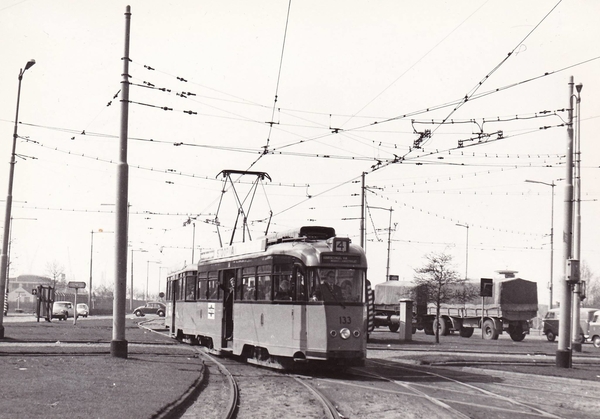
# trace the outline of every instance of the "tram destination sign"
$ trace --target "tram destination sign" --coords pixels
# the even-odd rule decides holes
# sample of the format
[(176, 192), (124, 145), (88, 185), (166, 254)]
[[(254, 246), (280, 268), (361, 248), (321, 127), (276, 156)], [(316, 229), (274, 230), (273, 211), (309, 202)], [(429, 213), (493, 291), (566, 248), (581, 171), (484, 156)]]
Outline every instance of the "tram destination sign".
[(321, 262), (323, 263), (340, 264), (344, 265), (349, 264), (360, 264), (361, 260), (360, 255), (351, 255), (329, 254), (321, 254)]

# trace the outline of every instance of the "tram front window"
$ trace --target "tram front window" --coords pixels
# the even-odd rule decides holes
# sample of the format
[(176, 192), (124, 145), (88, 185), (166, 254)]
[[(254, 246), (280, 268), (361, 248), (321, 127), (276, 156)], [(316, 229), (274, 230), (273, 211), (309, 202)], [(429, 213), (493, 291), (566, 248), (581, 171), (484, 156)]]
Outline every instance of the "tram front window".
[(346, 302), (362, 302), (364, 271), (355, 269), (336, 269), (326, 268), (313, 270), (309, 272), (309, 278), (311, 301), (319, 301), (345, 303)]

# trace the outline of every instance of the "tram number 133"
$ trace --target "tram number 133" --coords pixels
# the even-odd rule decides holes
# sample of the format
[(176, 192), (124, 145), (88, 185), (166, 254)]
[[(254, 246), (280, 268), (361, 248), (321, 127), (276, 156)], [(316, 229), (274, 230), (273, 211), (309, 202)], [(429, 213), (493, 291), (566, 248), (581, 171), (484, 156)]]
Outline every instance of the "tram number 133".
[(341, 316), (339, 317), (340, 321), (340, 324), (347, 325), (352, 324), (351, 317), (349, 316)]

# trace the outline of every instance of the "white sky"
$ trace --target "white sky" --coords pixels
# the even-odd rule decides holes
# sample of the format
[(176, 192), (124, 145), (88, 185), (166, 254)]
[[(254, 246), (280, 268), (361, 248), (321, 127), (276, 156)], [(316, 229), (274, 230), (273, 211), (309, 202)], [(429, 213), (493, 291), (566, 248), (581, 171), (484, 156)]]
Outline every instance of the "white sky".
[[(114, 95), (120, 90), (126, 5), (132, 5), (130, 62), (131, 83), (167, 88), (170, 92), (131, 86), (129, 106), (130, 244), (148, 253), (134, 253), (135, 288), (143, 289), (148, 278), (153, 293), (169, 271), (191, 261), (192, 225), (182, 226), (189, 216), (197, 216), (195, 249), (220, 245), (214, 225), (203, 222), (219, 216), (223, 242), (228, 242), (238, 209), (230, 191), (221, 198), (222, 182), (216, 175), (223, 169), (266, 171), (273, 180), (258, 188), (249, 216), (253, 239), (263, 234), (270, 209), (274, 212), (269, 232), (310, 224), (333, 226), (359, 244), (360, 176), (365, 171), (371, 210), (367, 220), (369, 277), (374, 284), (386, 280), (388, 209), (393, 208), (390, 273), (409, 281), (429, 251), (452, 253), (456, 269), (474, 279), (494, 276), (497, 269), (517, 269), (523, 278), (538, 281), (539, 301), (547, 305), (550, 261), (551, 187), (524, 181), (556, 182), (554, 224), (555, 290), (563, 268), (564, 183), (567, 131), (559, 125), (567, 120), (569, 75), (584, 85), (581, 95), (582, 191), (582, 258), (597, 275), (600, 271), (599, 173), (600, 86), (599, 1), (567, 1), (292, 1), (286, 34), (287, 1), (75, 1), (5, 0), (0, 3), (0, 156), (0, 200), (6, 196), (19, 71), (31, 57), (38, 63), (24, 74), (21, 97), (19, 136), (17, 155), (14, 186), (11, 274), (46, 274), (48, 262), (63, 264), (68, 280), (89, 280), (92, 231), (105, 230), (93, 236), (93, 284), (113, 283), (114, 268), (114, 209), (121, 107)], [(474, 94), (473, 98), (453, 112), (455, 105), (420, 113)], [(408, 150), (427, 128), (434, 132), (419, 149)], [(236, 186), (242, 200), (248, 192), (247, 183)], [(448, 118), (456, 124), (426, 124)], [(468, 141), (483, 130), (482, 142)], [(408, 160), (393, 164), (394, 155)], [(278, 107), (272, 118), (275, 94)], [(266, 145), (269, 153), (259, 158)]]

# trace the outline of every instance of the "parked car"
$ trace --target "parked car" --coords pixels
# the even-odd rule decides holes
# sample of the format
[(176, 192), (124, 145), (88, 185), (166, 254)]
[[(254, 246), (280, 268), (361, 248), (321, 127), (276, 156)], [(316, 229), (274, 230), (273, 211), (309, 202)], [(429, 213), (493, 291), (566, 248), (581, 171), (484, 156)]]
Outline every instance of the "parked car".
[(72, 302), (68, 301), (56, 301), (53, 303), (52, 314), (52, 318), (58, 318), (66, 321), (68, 317), (74, 317), (74, 306)]
[(83, 303), (78, 303), (77, 306), (77, 315), (81, 317), (85, 317), (87, 318), (89, 314), (89, 308), (87, 304)]
[(165, 315), (166, 305), (160, 302), (148, 302), (143, 306), (138, 307), (133, 310), (134, 314), (139, 317), (148, 314), (154, 314), (164, 318)]
[[(544, 318), (543, 325), (543, 332), (549, 341), (554, 341), (558, 335), (559, 329), (559, 317), (560, 309), (552, 309), (547, 312)], [(595, 313), (599, 310), (596, 308), (580, 308), (580, 327), (579, 332), (582, 337), (582, 343), (588, 341), (593, 340), (590, 331), (591, 322)]]

